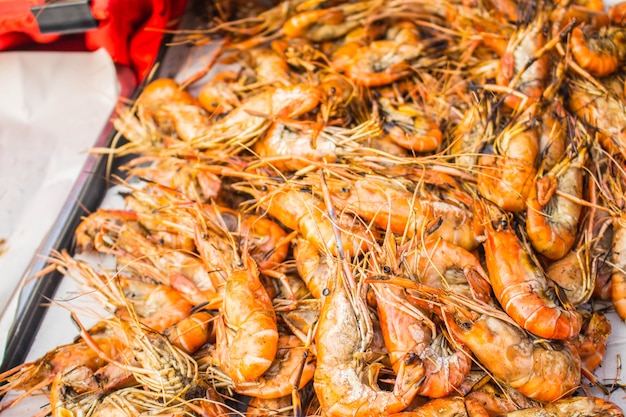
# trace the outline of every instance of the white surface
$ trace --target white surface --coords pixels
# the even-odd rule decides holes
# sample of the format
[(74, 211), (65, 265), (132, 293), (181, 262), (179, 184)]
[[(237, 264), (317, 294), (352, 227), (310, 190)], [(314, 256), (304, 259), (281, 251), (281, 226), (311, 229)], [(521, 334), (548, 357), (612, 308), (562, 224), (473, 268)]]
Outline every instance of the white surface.
[(18, 300), (14, 296), (19, 290), (23, 274), (39, 246), (58, 215), (92, 147), (111, 114), (119, 95), (119, 89), (114, 65), (109, 55), (103, 50), (91, 52), (0, 52), (0, 167), (0, 259), (0, 270), (3, 274), (0, 289), (0, 359), (3, 355), (7, 333), (11, 325)]
[[(626, 323), (618, 317), (616, 313), (611, 312), (606, 315), (612, 326), (612, 333), (607, 342), (607, 350), (602, 365), (594, 372), (599, 382), (608, 386), (613, 385), (614, 390), (610, 395), (609, 399), (614, 402), (626, 412), (626, 368), (623, 361), (626, 361)], [(593, 390), (594, 395), (602, 397), (602, 393), (597, 390)]]

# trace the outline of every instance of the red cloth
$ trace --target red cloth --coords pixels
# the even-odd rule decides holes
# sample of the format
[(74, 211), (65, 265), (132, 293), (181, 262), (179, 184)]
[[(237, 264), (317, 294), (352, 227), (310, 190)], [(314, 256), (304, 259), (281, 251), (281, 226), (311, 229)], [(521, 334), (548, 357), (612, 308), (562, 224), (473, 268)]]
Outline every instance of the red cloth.
[[(85, 32), (82, 45), (85, 50), (93, 50), (103, 47), (109, 52), (114, 62), (132, 67), (140, 80), (148, 74), (153, 64), (163, 39), (165, 29), (176, 28), (177, 20), (185, 10), (185, 0), (92, 0), (91, 5), (92, 14), (99, 24), (97, 29)], [(21, 48), (33, 43), (47, 45), (47, 49), (55, 49), (55, 43), (63, 41), (63, 36), (56, 34), (41, 34), (36, 20), (30, 10), (31, 6), (44, 4), (46, 0), (0, 0), (0, 50)]]

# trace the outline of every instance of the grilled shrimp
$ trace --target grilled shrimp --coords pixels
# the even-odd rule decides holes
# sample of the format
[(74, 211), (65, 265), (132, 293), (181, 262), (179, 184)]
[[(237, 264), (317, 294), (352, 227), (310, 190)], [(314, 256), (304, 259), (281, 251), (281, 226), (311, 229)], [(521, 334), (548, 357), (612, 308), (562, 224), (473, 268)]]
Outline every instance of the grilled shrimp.
[[(161, 284), (170, 286), (187, 296), (192, 303), (197, 304), (213, 301), (219, 286), (223, 281), (220, 274), (222, 268), (206, 267), (202, 258), (187, 250), (170, 249), (146, 235), (136, 219), (142, 218), (145, 223), (166, 224), (165, 217), (149, 219), (145, 216), (136, 212), (122, 212), (100, 209), (83, 220), (76, 233), (77, 248), (78, 252), (95, 250), (102, 253), (115, 255), (120, 266), (129, 271), (137, 271)], [(181, 216), (179, 212), (173, 227), (164, 228), (189, 234), (193, 233), (193, 227), (185, 228), (185, 224), (190, 222), (190, 216)], [(193, 247), (200, 248), (197, 239)], [(215, 240), (213, 244), (218, 245), (221, 240)], [(129, 221), (128, 217), (135, 218)]]
[(213, 172), (212, 168), (201, 161), (175, 157), (138, 157), (121, 167), (127, 174), (129, 178), (140, 178), (180, 191), (185, 197), (194, 201), (207, 201), (218, 196), (221, 186), (221, 179)]
[(626, 30), (613, 26), (605, 27), (598, 29), (591, 25), (582, 25), (574, 28), (571, 35), (570, 40), (571, 51), (574, 58), (579, 65), (593, 76), (600, 77), (608, 75), (616, 71), (620, 65), (626, 58)]
[(199, 104), (194, 96), (182, 88), (174, 79), (168, 78), (159, 78), (148, 83), (143, 89), (135, 104), (143, 117), (154, 118), (161, 129), (167, 132), (173, 128), (173, 121), (168, 113), (164, 109), (164, 105), (177, 106), (195, 106)]
[(490, 281), (495, 295), (505, 311), (516, 322), (525, 329), (538, 336), (553, 339), (568, 339), (578, 334), (582, 325), (582, 320), (580, 315), (576, 310), (558, 305), (549, 287), (544, 273), (533, 258), (530, 252), (526, 250), (505, 218), (499, 218), (500, 224), (496, 227), (492, 221), (487, 221), (485, 226), (486, 238), (484, 244), (486, 263)]
[[(259, 134), (257, 125), (264, 120), (258, 116), (249, 117), (253, 114), (262, 115), (266, 117), (279, 117), (294, 118), (314, 109), (320, 101), (322, 93), (317, 87), (301, 84), (291, 86), (272, 89), (257, 94), (244, 101), (241, 106), (236, 109), (221, 121), (216, 124), (206, 139), (210, 141), (214, 140), (212, 136), (218, 133), (223, 134), (235, 129), (239, 132), (238, 140), (242, 142), (246, 135)], [(251, 123), (247, 127), (245, 123)]]
[(553, 417), (586, 416), (591, 417), (595, 416), (600, 417), (621, 417), (625, 414), (617, 405), (609, 401), (600, 398), (579, 396), (575, 397), (561, 399), (546, 405), (508, 412), (501, 415), (504, 417), (532, 417), (536, 416)]
[(408, 308), (403, 300), (404, 296), (400, 289), (388, 286), (383, 282), (369, 281), (376, 295), (376, 301), (384, 342), (389, 354), (390, 361), (396, 373), (401, 371), (410, 373), (416, 380), (417, 394), (425, 397), (438, 398), (449, 395), (459, 387), (469, 373), (471, 366), (471, 360), (467, 352), (450, 349), (441, 333), (437, 334), (434, 330), (434, 324), (430, 319), (428, 313), (417, 308)]
[(581, 360), (575, 347), (569, 341), (552, 346), (546, 341), (535, 343), (522, 328), (517, 325), (507, 314), (485, 303), (468, 298), (460, 294), (446, 293), (440, 290), (420, 285), (410, 280), (402, 278), (394, 278), (387, 281), (392, 285), (397, 285), (408, 290), (407, 298), (419, 305), (434, 307), (434, 312), (440, 316), (453, 339), (469, 349), (484, 368), (496, 377), (526, 396), (539, 401), (550, 402), (571, 394), (579, 387), (581, 375)]
[(555, 36), (565, 27), (575, 19), (576, 25), (591, 25), (597, 28), (608, 26), (611, 22), (610, 18), (607, 14), (605, 10), (604, 4), (599, 4), (599, 7), (594, 6), (590, 7), (575, 1), (567, 1), (558, 3), (550, 14), (550, 20), (552, 23), (552, 35)]
[(584, 247), (569, 252), (562, 258), (547, 265), (545, 270), (547, 278), (551, 281), (556, 283), (563, 291), (570, 303), (575, 306), (579, 306), (587, 302), (593, 294), (593, 290), (595, 285), (595, 276), (590, 273), (591, 269), (591, 260), (587, 249)]
[[(188, 355), (178, 348), (174, 346), (161, 334), (142, 328), (140, 324), (133, 320), (119, 323), (119, 328), (123, 333), (123, 338), (128, 341), (130, 355), (120, 360), (112, 357), (101, 351), (79, 321), (74, 319), (81, 329), (81, 337), (108, 363), (132, 374), (138, 386), (119, 389), (108, 395), (115, 396), (130, 392), (129, 404), (145, 411), (149, 414), (155, 414), (166, 408), (174, 409), (181, 407), (196, 411), (197, 407), (191, 402), (186, 401), (185, 394), (189, 391), (197, 388), (200, 381), (197, 362)], [(65, 399), (59, 404), (52, 404), (53, 410), (59, 406), (63, 411), (69, 403)], [(69, 390), (64, 390), (63, 395), (71, 400), (73, 392)]]
[(355, 3), (345, 3), (338, 6), (324, 9), (308, 10), (302, 11), (289, 18), (283, 25), (283, 30), (287, 38), (295, 38), (302, 37), (315, 42), (321, 42), (335, 39), (345, 35), (352, 30), (362, 25), (371, 12), (371, 10), (382, 3), (378, 0)]
[(477, 175), (477, 188), (484, 197), (493, 202), (506, 211), (516, 212), (524, 210), (537, 170), (535, 166), (538, 154), (538, 128), (516, 118), (512, 125), (504, 129), (495, 139), (496, 155), (482, 155), (479, 159), (479, 169)]
[(560, 96), (548, 103), (541, 115), (542, 128), (539, 138), (539, 150), (541, 157), (541, 169), (548, 171), (554, 167), (557, 163), (563, 159), (567, 144), (568, 134), (567, 119), (563, 102)]
[(282, 172), (296, 171), (310, 165), (310, 161), (318, 162), (325, 161), (332, 164), (337, 158), (336, 154), (337, 148), (336, 143), (319, 133), (315, 127), (309, 124), (303, 125), (285, 124), (277, 122), (272, 124), (264, 136), (256, 142), (253, 149), (264, 161)]
[[(568, 109), (579, 117), (585, 125), (591, 127), (591, 131), (596, 132), (600, 143), (608, 152), (621, 154), (626, 157), (626, 118), (620, 116), (626, 113), (626, 101), (623, 91), (617, 92), (610, 88), (604, 89), (593, 84), (587, 79), (573, 77), (568, 84), (569, 91), (567, 103)], [(603, 79), (607, 87), (620, 81), (609, 76)]]
[[(139, 317), (139, 321), (146, 326), (158, 332), (165, 330), (189, 316), (193, 306), (183, 295), (174, 289), (164, 285), (156, 285), (124, 277), (119, 277), (119, 284), (127, 301), (132, 307)], [(129, 312), (125, 303), (116, 307), (118, 307), (115, 313), (119, 318), (128, 319)]]
[(546, 175), (536, 180), (536, 185), (531, 188), (527, 204), (526, 229), (529, 240), (537, 251), (548, 258), (554, 260), (560, 259), (565, 256), (572, 247), (577, 236), (578, 222), (582, 209), (581, 205), (577, 201), (583, 198), (583, 173), (586, 157), (586, 152), (583, 148), (572, 162), (566, 159), (563, 166), (558, 166)]
[[(576, 349), (566, 343), (561, 348), (547, 344), (533, 343), (522, 329), (515, 325), (503, 313), (491, 312), (480, 312), (483, 307), (469, 307), (473, 310), (463, 312), (458, 309), (442, 307), (441, 314), (452, 336), (465, 346), (470, 349), (481, 364), (491, 373), (528, 397), (545, 402), (554, 401), (570, 394), (577, 389), (580, 383), (581, 362)], [(448, 299), (445, 304), (455, 306), (454, 301)], [(477, 306), (476, 302), (467, 303)]]
[(376, 305), (384, 342), (388, 352), (391, 365), (397, 374), (404, 360), (410, 358), (404, 365), (406, 369), (415, 375), (425, 375), (424, 364), (420, 356), (431, 342), (434, 325), (430, 319), (429, 314), (417, 309), (413, 314), (400, 306), (404, 297), (401, 289), (388, 286), (383, 282), (379, 283), (370, 282), (376, 298)]
[(611, 334), (612, 327), (610, 322), (605, 315), (598, 312), (593, 312), (585, 316), (581, 333), (576, 337), (572, 339), (572, 343), (576, 348), (581, 358), (583, 374), (589, 378), (592, 372), (600, 366), (606, 352), (608, 338)]
[(275, 314), (271, 300), (259, 279), (257, 266), (249, 255), (244, 254), (241, 266), (231, 272), (227, 279), (224, 291), (221, 318), (216, 321), (217, 353), (217, 360), (222, 370), (236, 383), (256, 380), (268, 370), (275, 358), (279, 339)]
[[(5, 409), (14, 405), (32, 393), (49, 386), (58, 375), (75, 368), (87, 369), (92, 372), (107, 364), (84, 340), (79, 340), (73, 343), (59, 346), (33, 362), (25, 363), (0, 374), (0, 396), (4, 396), (8, 391), (24, 391), (23, 395), (0, 405), (0, 412)], [(112, 356), (125, 349), (126, 346), (115, 331), (111, 327), (103, 325), (93, 327), (90, 331), (93, 340), (100, 350)]]
[(416, 105), (403, 104), (397, 105), (390, 100), (384, 97), (378, 100), (384, 120), (384, 129), (390, 140), (400, 146), (414, 152), (430, 152), (435, 151), (441, 146), (443, 139), (443, 135), (436, 121), (431, 117), (421, 108)]
[[(289, 74), (289, 67), (285, 58), (271, 49), (266, 47), (257, 47), (246, 51), (245, 55), (247, 56), (256, 79), (255, 85), (277, 85), (288, 86), (292, 84)], [(249, 84), (246, 88), (250, 88)]]
[(81, 221), (74, 232), (75, 240), (75, 251), (79, 254), (84, 252), (97, 251), (102, 251), (107, 246), (103, 242), (110, 236), (109, 232), (125, 227), (131, 227), (136, 228), (138, 219), (136, 212), (125, 210), (107, 210), (99, 207), (99, 209), (85, 217)]
[(608, 9), (608, 16), (611, 21), (614, 25), (625, 27), (626, 25), (626, 2), (622, 2), (624, 1), (611, 5)]
[(368, 317), (362, 314), (366, 311), (365, 300), (355, 290), (351, 290), (338, 267), (338, 273), (329, 285), (329, 294), (324, 298), (316, 332), (315, 343), (317, 350), (317, 365), (314, 377), (314, 386), (323, 414), (327, 416), (381, 416), (400, 411), (407, 407), (416, 394), (418, 385), (413, 375), (406, 371), (402, 360), (392, 391), (385, 391), (364, 381), (362, 355), (369, 344), (361, 326), (366, 324), (363, 320), (369, 321)]
[(251, 146), (262, 133), (268, 128), (271, 119), (277, 117), (294, 118), (316, 108), (320, 101), (322, 93), (318, 87), (300, 84), (290, 86), (270, 88), (264, 90), (245, 99), (242, 104), (214, 123), (196, 123), (191, 128), (186, 128), (185, 141), (171, 144), (167, 152), (175, 154), (185, 151), (199, 150), (208, 155), (215, 153), (220, 156), (240, 151), (242, 147)]
[[(417, 395), (438, 398), (449, 395), (459, 387), (468, 375), (471, 367), (471, 360), (467, 352), (452, 349), (448, 346), (443, 333), (437, 331), (436, 325), (431, 319), (431, 313), (426, 309), (408, 303), (402, 289), (385, 283), (384, 279), (376, 279), (387, 275), (401, 273), (402, 257), (397, 255), (397, 248), (390, 234), (387, 234), (382, 244), (372, 257), (369, 283), (376, 297), (376, 303), (383, 340), (387, 349), (392, 367), (397, 374), (403, 366), (405, 372), (411, 373), (415, 379), (419, 378)], [(408, 273), (413, 276), (414, 271)]]
[[(101, 367), (90, 376), (90, 380), (84, 379), (84, 383), (91, 387), (90, 392), (94, 394), (99, 394), (130, 385), (135, 382), (132, 367), (140, 367), (141, 363), (135, 355), (133, 346), (126, 346), (126, 348), (113, 355), (104, 352), (100, 353), (100, 357), (106, 359), (108, 363)], [(198, 311), (161, 332), (170, 344), (187, 354), (192, 354), (204, 345), (214, 340), (213, 330), (208, 328), (214, 319), (210, 313), (203, 311)], [(128, 336), (121, 331), (136, 319), (130, 316), (128, 320), (115, 324), (119, 339), (124, 340)], [(113, 321), (106, 321), (105, 323), (113, 323)]]
[(94, 289), (111, 305), (115, 308), (115, 314), (124, 319), (131, 317), (137, 317), (140, 323), (158, 332), (162, 331), (189, 316), (193, 306), (181, 293), (167, 285), (155, 284), (105, 270), (98, 270), (87, 262), (73, 258), (67, 251), (62, 251), (51, 258), (51, 263), (60, 271), (69, 277), (77, 281), (81, 286)]
[[(544, 11), (538, 11), (536, 16), (531, 23), (519, 27), (510, 38), (503, 56), (500, 60), (496, 81), (498, 85), (513, 88), (522, 93), (526, 98), (524, 107), (540, 99), (546, 87), (550, 68), (548, 55), (544, 53), (539, 54), (546, 44), (546, 38), (544, 32), (544, 27), (546, 23), (546, 16)], [(508, 94), (504, 101), (510, 108), (517, 109), (524, 104), (524, 100), (514, 94)]]
[(238, 74), (232, 71), (224, 71), (203, 85), (198, 93), (198, 102), (208, 113), (215, 116), (219, 116), (227, 113), (231, 111), (240, 104), (240, 100), (233, 90), (232, 86), (238, 78)]
[(335, 70), (344, 72), (355, 84), (367, 87), (378, 87), (390, 84), (410, 74), (410, 66), (409, 62), (420, 56), (423, 50), (421, 45), (406, 44), (388, 40), (379, 40), (371, 42), (369, 45), (362, 46), (355, 50), (350, 63), (346, 64), (344, 68), (336, 66)]
[(471, 106), (464, 112), (462, 117), (458, 124), (454, 126), (451, 132), (451, 144), (450, 153), (455, 156), (456, 164), (462, 169), (470, 171), (474, 171), (477, 165), (480, 151), (491, 138), (493, 134), (493, 121), (490, 120), (491, 116), (491, 101), (487, 96), (481, 96), (477, 102), (472, 102)]
[(461, 205), (457, 205), (447, 201), (441, 201), (428, 198), (421, 198), (404, 187), (402, 183), (391, 178), (374, 175), (352, 181), (328, 179), (328, 184), (335, 204), (339, 209), (353, 211), (366, 221), (371, 222), (384, 230), (389, 230), (399, 235), (405, 235), (409, 237), (425, 234), (434, 237), (439, 237), (469, 250), (474, 249), (477, 245), (475, 233), (473, 228), (471, 212)]
[(290, 238), (287, 233), (278, 223), (266, 216), (261, 216), (250, 213), (242, 214), (226, 207), (216, 206), (217, 213), (226, 226), (229, 233), (233, 234), (239, 238), (239, 244), (243, 246), (247, 244), (249, 252), (253, 260), (255, 261), (261, 272), (274, 269), (284, 261), (288, 254)]
[(476, 383), (472, 385), (470, 392), (465, 395), (466, 399), (470, 399), (479, 404), (492, 415), (501, 415), (507, 412), (536, 406), (538, 402), (525, 396), (515, 389), (507, 385), (502, 384), (494, 380), (492, 376), (487, 375)]
[(165, 330), (163, 333), (172, 344), (188, 354), (192, 354), (211, 340), (212, 330), (209, 326), (215, 318), (212, 314), (206, 311), (198, 311), (191, 314), (173, 326)]
[[(162, 248), (140, 235), (122, 230), (118, 239), (118, 244), (126, 250), (118, 254), (118, 263), (121, 267), (139, 271), (146, 274), (153, 268), (155, 273), (150, 272), (150, 276), (162, 284), (170, 286), (179, 292), (195, 305), (213, 301), (223, 280), (222, 269), (207, 266), (204, 258), (192, 252)], [(199, 249), (198, 240), (194, 240), (195, 246)]]

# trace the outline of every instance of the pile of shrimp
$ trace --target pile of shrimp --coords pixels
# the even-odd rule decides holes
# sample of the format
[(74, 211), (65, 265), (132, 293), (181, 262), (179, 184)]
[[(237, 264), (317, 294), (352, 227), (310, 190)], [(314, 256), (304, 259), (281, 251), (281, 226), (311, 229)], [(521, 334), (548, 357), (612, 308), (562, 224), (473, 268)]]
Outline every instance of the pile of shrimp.
[[(612, 399), (626, 395), (620, 381), (599, 381), (593, 373), (603, 362), (611, 329), (608, 312), (626, 318), (626, 2), (606, 8), (602, 1), (424, 0), (286, 0), (269, 8), (230, 1), (212, 3), (213, 17), (207, 28), (176, 34), (179, 42), (216, 45), (206, 67), (182, 83), (166, 77), (151, 80), (136, 101), (120, 108), (113, 123), (124, 140), (114, 149), (93, 149), (126, 158), (117, 183), (123, 190), (124, 208), (100, 209), (85, 217), (75, 232), (75, 246), (50, 255), (50, 264), (98, 295), (110, 316), (88, 329), (75, 319), (80, 331), (75, 341), (1, 375), (0, 395), (13, 391), (24, 393), (1, 408), (9, 408), (35, 392), (47, 392), (51, 403), (40, 415), (65, 416), (433, 416), (624, 416)], [(77, 254), (114, 257), (115, 267), (89, 262)], [(219, 64), (237, 64), (239, 69), (207, 76)]]

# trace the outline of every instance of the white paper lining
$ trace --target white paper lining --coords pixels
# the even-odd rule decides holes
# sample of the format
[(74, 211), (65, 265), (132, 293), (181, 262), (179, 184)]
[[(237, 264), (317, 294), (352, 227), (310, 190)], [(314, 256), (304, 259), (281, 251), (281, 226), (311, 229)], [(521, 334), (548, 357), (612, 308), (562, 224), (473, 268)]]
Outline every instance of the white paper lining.
[(103, 49), (92, 52), (0, 52), (0, 148), (0, 239), (2, 243), (0, 266), (2, 281), (0, 288), (0, 358), (3, 354), (7, 335), (14, 317), (23, 273), (35, 254), (37, 249), (56, 219), (92, 147), (109, 118), (118, 99), (119, 88), (114, 64), (107, 52)]

